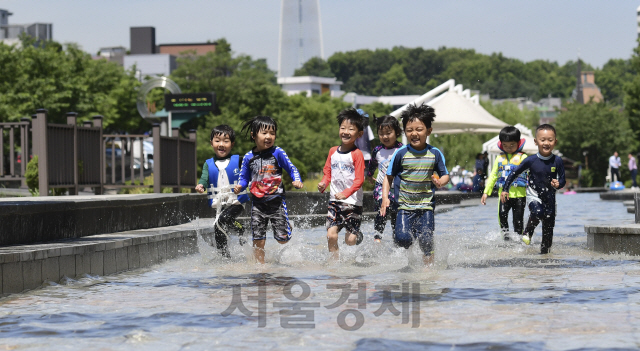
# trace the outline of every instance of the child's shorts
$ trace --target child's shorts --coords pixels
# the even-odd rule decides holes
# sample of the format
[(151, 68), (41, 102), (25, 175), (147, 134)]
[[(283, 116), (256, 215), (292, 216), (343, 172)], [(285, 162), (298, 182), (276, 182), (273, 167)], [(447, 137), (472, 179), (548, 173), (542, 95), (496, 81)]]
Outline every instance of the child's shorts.
[(326, 223), (327, 229), (331, 227), (337, 226), (339, 231), (343, 228), (352, 233), (356, 233), (359, 232), (362, 218), (363, 207), (337, 201), (330, 201), (328, 205), (328, 211)]
[(426, 257), (432, 255), (434, 249), (433, 240), (433, 235), (435, 227), (434, 218), (434, 214), (432, 210), (404, 210), (400, 209), (398, 213), (396, 221), (396, 226), (394, 234), (394, 240), (397, 245), (407, 249), (412, 245), (413, 241), (417, 239), (420, 247)]
[(281, 197), (276, 197), (274, 199), (262, 202), (253, 202), (251, 209), (251, 228), (253, 240), (265, 240), (269, 222), (271, 222), (274, 234), (274, 238), (279, 242), (286, 242), (290, 240), (291, 236), (291, 228), (289, 222), (287, 209), (285, 199)]
[[(383, 184), (376, 182), (374, 186), (373, 195), (375, 201), (382, 201), (382, 185)], [(393, 187), (390, 190), (388, 195), (390, 200), (395, 203), (395, 197)]]

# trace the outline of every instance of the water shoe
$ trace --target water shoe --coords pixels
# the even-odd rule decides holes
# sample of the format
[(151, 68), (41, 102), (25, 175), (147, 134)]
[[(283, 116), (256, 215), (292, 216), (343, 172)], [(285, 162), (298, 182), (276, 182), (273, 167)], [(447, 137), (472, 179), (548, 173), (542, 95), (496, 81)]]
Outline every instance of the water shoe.
[(379, 234), (375, 234), (374, 237), (374, 241), (378, 243), (380, 243), (382, 238), (383, 237)]
[(522, 240), (526, 245), (530, 245), (531, 240), (528, 235), (524, 235), (522, 236)]

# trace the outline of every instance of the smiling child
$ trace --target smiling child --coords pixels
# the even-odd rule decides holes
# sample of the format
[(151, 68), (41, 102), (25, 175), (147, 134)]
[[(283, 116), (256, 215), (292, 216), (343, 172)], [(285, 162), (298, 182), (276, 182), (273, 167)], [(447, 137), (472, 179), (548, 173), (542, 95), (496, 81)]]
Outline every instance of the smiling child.
[[(210, 142), (215, 154), (203, 164), (202, 175), (195, 189), (198, 193), (204, 193), (212, 186), (217, 188), (222, 187), (229, 187), (237, 181), (240, 173), (239, 168), (239, 155), (230, 155), (235, 142), (235, 132), (229, 125), (219, 125), (211, 130)], [(244, 230), (241, 224), (235, 220), (243, 211), (243, 203), (247, 202), (249, 198), (245, 193), (223, 204), (220, 216), (215, 228), (214, 233), (215, 245), (220, 253), (226, 258), (230, 257), (227, 240), (228, 234), (232, 228), (238, 232), (241, 244), (244, 244)], [(202, 235), (206, 242), (213, 246), (214, 242), (211, 237), (207, 235)], [(208, 203), (210, 207), (216, 207), (219, 200), (209, 199)], [(213, 195), (210, 191), (208, 195)]]
[(501, 196), (501, 202), (504, 203), (510, 199), (510, 188), (520, 174), (529, 169), (529, 174), (526, 191), (526, 196), (530, 214), (522, 239), (525, 244), (529, 245), (536, 226), (542, 221), (542, 231), (541, 254), (548, 254), (552, 244), (556, 213), (556, 191), (566, 185), (565, 173), (562, 159), (552, 153), (557, 141), (555, 128), (548, 124), (543, 124), (537, 127), (534, 141), (538, 148), (538, 153), (534, 156), (527, 157), (509, 176), (506, 181)]
[(338, 235), (342, 228), (346, 228), (345, 243), (350, 246), (362, 243), (363, 235), (360, 231), (362, 212), (363, 191), (361, 187), (363, 183), (365, 163), (363, 154), (355, 145), (356, 140), (363, 134), (365, 120), (358, 109), (349, 108), (340, 112), (337, 117), (341, 145), (331, 148), (323, 170), (324, 175), (317, 188), (322, 193), (330, 184), (330, 197), (326, 224), (327, 230), (328, 249), (336, 260), (339, 256)]

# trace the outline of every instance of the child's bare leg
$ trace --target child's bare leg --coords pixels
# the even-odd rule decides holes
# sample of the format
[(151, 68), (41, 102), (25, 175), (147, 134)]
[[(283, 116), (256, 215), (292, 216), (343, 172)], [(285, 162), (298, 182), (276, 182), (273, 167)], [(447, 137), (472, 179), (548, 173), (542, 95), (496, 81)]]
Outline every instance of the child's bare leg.
[(333, 226), (329, 228), (328, 227), (327, 234), (328, 246), (329, 252), (333, 253), (333, 258), (338, 258), (339, 256), (338, 236), (339, 228), (338, 226)]
[(357, 240), (357, 236), (349, 231), (346, 231), (345, 236), (345, 243), (350, 246), (356, 245)]
[(423, 263), (427, 266), (429, 266), (433, 265), (434, 261), (434, 255), (432, 254), (428, 256), (423, 256)]
[(257, 261), (262, 264), (266, 263), (265, 262), (264, 258), (265, 254), (264, 248), (266, 240), (267, 239), (263, 239), (261, 240), (253, 240), (254, 252), (254, 256)]

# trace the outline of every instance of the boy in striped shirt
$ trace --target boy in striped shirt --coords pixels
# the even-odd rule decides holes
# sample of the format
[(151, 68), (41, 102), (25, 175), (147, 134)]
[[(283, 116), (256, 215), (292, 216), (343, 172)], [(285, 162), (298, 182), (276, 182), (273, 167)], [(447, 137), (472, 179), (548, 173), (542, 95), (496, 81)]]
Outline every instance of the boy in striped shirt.
[[(444, 156), (440, 150), (426, 143), (428, 138), (432, 131), (432, 124), (435, 117), (435, 112), (433, 108), (423, 103), (419, 106), (409, 105), (401, 115), (404, 131), (409, 144), (398, 149), (391, 158), (383, 185), (382, 194), (383, 198), (380, 210), (380, 215), (384, 216), (390, 204), (389, 195), (390, 185), (394, 184), (395, 197), (398, 204), (398, 212), (394, 240), (397, 245), (408, 249), (416, 239), (424, 254), (424, 264), (433, 264), (433, 253), (434, 211), (433, 190), (449, 183), (449, 175), (446, 168)], [(438, 175), (439, 179), (432, 178), (434, 172)]]

